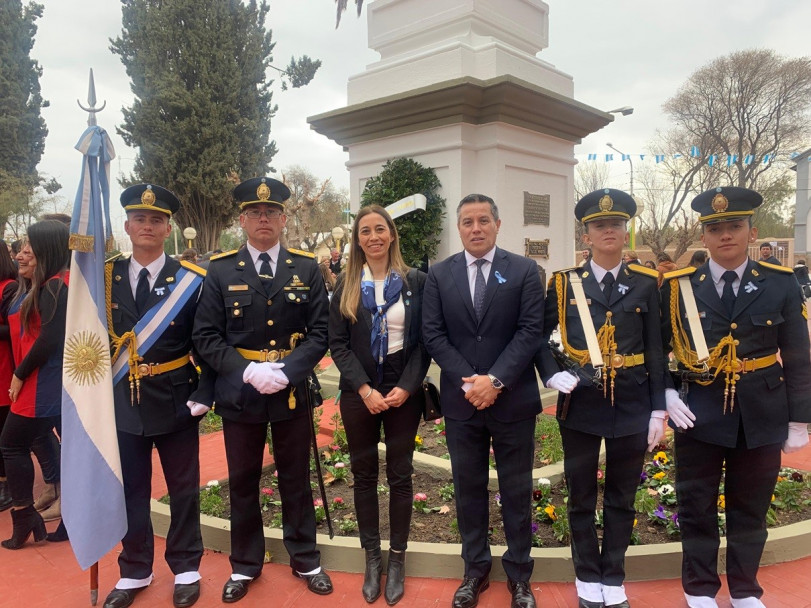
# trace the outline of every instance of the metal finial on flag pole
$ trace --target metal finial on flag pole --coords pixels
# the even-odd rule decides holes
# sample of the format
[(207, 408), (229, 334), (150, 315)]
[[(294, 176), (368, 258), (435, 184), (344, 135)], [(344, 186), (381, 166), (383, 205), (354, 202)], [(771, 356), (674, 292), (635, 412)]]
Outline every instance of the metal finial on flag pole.
[(97, 124), (95, 114), (103, 110), (106, 106), (106, 99), (100, 108), (95, 108), (96, 103), (97, 101), (95, 89), (93, 73), (93, 69), (90, 68), (89, 73), (88, 104), (89, 107), (85, 108), (77, 98), (77, 103), (81, 109), (89, 113), (88, 121), (87, 122), (88, 126), (94, 126)]

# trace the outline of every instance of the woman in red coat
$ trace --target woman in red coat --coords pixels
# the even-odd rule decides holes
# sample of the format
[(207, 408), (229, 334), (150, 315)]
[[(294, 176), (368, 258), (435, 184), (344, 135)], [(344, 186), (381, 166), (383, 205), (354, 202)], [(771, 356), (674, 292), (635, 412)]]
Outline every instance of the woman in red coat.
[[(14, 367), (8, 323), (8, 311), (14, 295), (17, 290), (17, 269), (12, 260), (10, 250), (4, 241), (0, 239), (0, 434), (1, 434), (10, 409), (10, 400), (8, 392)], [(12, 499), (7, 483), (6, 472), (2, 455), (0, 455), (0, 512), (10, 508), (12, 504)]]
[(69, 255), (67, 226), (53, 219), (32, 224), (28, 230), (28, 241), (17, 256), (20, 278), (31, 280), (29, 290), (19, 289), (9, 312), (9, 323), (13, 353), (16, 365), (9, 389), (11, 409), (0, 439), (12, 501), (13, 536), (0, 544), (7, 549), (20, 549), (33, 532), (35, 541), (44, 540), (46, 532), (42, 518), (33, 506), (33, 490), (34, 472), (30, 451), (34, 438), (60, 424), (62, 383), (62, 360), (64, 346)]

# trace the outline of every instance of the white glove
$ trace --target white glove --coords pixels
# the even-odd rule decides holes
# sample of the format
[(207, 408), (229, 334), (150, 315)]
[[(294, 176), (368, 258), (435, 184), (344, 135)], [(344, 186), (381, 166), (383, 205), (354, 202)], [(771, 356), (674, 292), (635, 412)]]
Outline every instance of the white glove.
[(579, 378), (567, 372), (562, 371), (554, 374), (546, 383), (546, 387), (557, 390), (562, 393), (567, 394), (572, 392), (579, 382)]
[(674, 389), (666, 389), (665, 393), (666, 401), (666, 407), (669, 417), (678, 428), (686, 429), (694, 426), (695, 415), (683, 401), (679, 397), (678, 392)]
[(662, 415), (652, 414), (650, 419), (647, 439), (648, 443), (648, 452), (652, 452), (660, 442), (664, 435), (664, 420), (663, 416), (664, 412), (662, 412)]
[(285, 374), (279, 370), (285, 364), (266, 362), (261, 363), (251, 362), (245, 370), (243, 374), (243, 381), (253, 386), (258, 391), (263, 394), (272, 394), (281, 390), (287, 386), (288, 380)]
[(201, 416), (208, 412), (212, 408), (203, 404), (189, 400), (186, 404), (190, 411), (192, 416)]
[(788, 422), (788, 438), (783, 442), (782, 451), (787, 454), (798, 451), (809, 443), (808, 430), (808, 424), (804, 422)]

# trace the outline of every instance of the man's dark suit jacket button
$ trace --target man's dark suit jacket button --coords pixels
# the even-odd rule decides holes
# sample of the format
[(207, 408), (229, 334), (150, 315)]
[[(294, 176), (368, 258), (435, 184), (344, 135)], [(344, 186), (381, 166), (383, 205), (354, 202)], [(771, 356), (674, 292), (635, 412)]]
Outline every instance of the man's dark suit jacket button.
[(476, 338), (477, 342), (481, 342), (482, 340), (482, 336), (477, 336)]

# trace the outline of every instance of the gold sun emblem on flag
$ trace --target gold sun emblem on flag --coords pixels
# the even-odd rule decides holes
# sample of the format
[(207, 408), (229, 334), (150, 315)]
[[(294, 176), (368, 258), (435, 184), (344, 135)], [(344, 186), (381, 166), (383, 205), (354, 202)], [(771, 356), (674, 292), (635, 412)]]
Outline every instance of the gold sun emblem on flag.
[(109, 354), (107, 344), (103, 343), (99, 336), (89, 331), (81, 331), (73, 334), (66, 340), (65, 344), (63, 365), (69, 377), (79, 385), (95, 385), (104, 377), (105, 371), (109, 364)]

